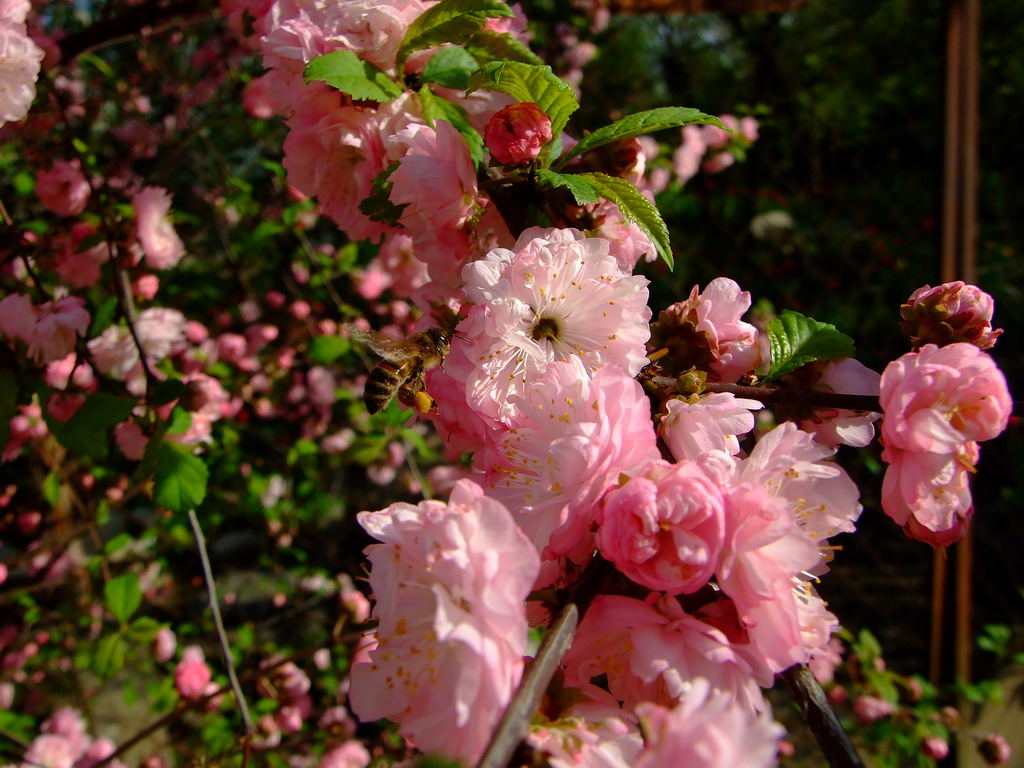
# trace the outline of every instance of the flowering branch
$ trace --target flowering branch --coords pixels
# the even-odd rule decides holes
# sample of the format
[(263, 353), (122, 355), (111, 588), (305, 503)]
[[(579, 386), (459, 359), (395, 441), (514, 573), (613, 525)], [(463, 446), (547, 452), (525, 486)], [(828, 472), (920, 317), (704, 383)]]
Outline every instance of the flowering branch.
[(791, 695), (799, 707), (828, 763), (831, 768), (863, 768), (863, 764), (850, 740), (829, 704), (821, 687), (806, 665), (800, 664), (785, 670), (781, 675)]

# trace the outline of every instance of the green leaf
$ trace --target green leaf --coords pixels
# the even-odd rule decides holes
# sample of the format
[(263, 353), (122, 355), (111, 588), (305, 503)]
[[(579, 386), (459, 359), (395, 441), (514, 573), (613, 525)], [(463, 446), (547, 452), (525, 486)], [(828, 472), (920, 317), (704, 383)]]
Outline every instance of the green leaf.
[(62, 423), (52, 419), (47, 422), (56, 439), (70, 451), (79, 455), (97, 458), (105, 456), (108, 451), (108, 441), (105, 433), (114, 425), (127, 419), (138, 402), (133, 399), (120, 397), (104, 392), (97, 392), (88, 396), (84, 403), (67, 422)]
[(433, 55), (422, 73), (422, 81), (430, 83), (435, 83), (442, 86), (459, 90), (465, 90), (470, 76), (478, 69), (479, 65), (476, 59), (463, 48), (458, 46), (449, 46), (440, 49)]
[(561, 168), (571, 159), (587, 151), (620, 139), (654, 132), (670, 128), (680, 127), (690, 124), (707, 124), (724, 127), (719, 119), (692, 108), (672, 107), (663, 107), (630, 115), (611, 124), (598, 129), (584, 137), (563, 157), (558, 160), (557, 167)]
[(179, 406), (175, 406), (172, 411), (170, 417), (170, 424), (167, 430), (167, 434), (172, 435), (181, 435), (186, 433), (191, 428), (192, 422), (192, 416), (190, 412)]
[(112, 324), (114, 316), (117, 310), (117, 298), (112, 297), (102, 304), (100, 306), (93, 315), (92, 321), (89, 328), (89, 336), (90, 338), (100, 335)]
[(126, 654), (126, 646), (123, 636), (119, 634), (112, 634), (101, 637), (98, 643), (96, 653), (93, 659), (93, 670), (101, 679), (106, 679), (114, 675), (123, 668)]
[(157, 450), (153, 495), (154, 501), (160, 505), (174, 512), (183, 512), (198, 506), (205, 498), (209, 471), (204, 462), (198, 457), (192, 454), (187, 447), (173, 442), (162, 442)]
[(671, 249), (667, 227), (656, 206), (643, 196), (635, 186), (626, 180), (601, 173), (583, 173), (576, 176), (594, 187), (600, 195), (617, 205), (626, 220), (634, 223), (649, 237), (661, 257), (671, 269), (675, 266)]
[(186, 392), (186, 386), (182, 381), (175, 379), (169, 379), (157, 383), (152, 392), (149, 399), (151, 405), (158, 407), (169, 403), (183, 396)]
[(123, 532), (118, 534), (105, 543), (103, 550), (105, 554), (109, 555), (117, 552), (134, 541), (133, 537), (127, 533)]
[[(573, 112), (579, 108), (579, 104), (570, 85), (556, 76), (548, 66), (535, 66), (512, 61), (497, 61), (485, 65), (472, 76), (467, 87), (467, 93), (483, 88), (500, 92), (511, 96), (520, 102), (535, 102), (552, 120), (552, 137), (559, 137)], [(550, 151), (550, 142), (542, 151), (539, 158), (542, 163)]]
[(770, 321), (767, 326), (771, 353), (771, 365), (765, 381), (771, 381), (789, 373), (804, 365), (819, 360), (830, 360), (851, 357), (854, 351), (853, 340), (839, 331), (831, 324), (819, 322), (794, 311), (786, 310), (778, 317)]
[(466, 50), (480, 62), (495, 61), (516, 61), (527, 64), (540, 66), (544, 64), (543, 60), (535, 54), (525, 45), (508, 33), (500, 33), (493, 30), (481, 29), (470, 38), (465, 45)]
[(13, 371), (8, 369), (2, 369), (0, 373), (0, 446), (6, 446), (10, 435), (10, 420), (17, 412), (17, 395), (18, 389), (17, 380)]
[(369, 100), (379, 102), (386, 102), (394, 100), (404, 92), (404, 88), (396, 83), (383, 71), (348, 50), (339, 50), (312, 59), (307, 65), (305, 71), (305, 82), (321, 81), (351, 96), (357, 100)]
[(396, 72), (403, 72), (405, 60), (412, 52), (449, 43), (460, 44), (465, 42), (491, 18), (512, 17), (514, 12), (504, 3), (497, 0), (442, 0), (415, 19), (409, 27), (396, 55)]
[(347, 452), (348, 458), (354, 462), (364, 466), (368, 465), (382, 456), (386, 449), (389, 439), (387, 435), (381, 434), (361, 435), (355, 439)]
[(154, 640), (159, 630), (166, 625), (161, 623), (149, 616), (141, 616), (132, 621), (127, 628), (126, 633), (127, 638), (137, 643), (149, 643)]
[(137, 574), (128, 573), (113, 578), (105, 584), (104, 589), (105, 604), (117, 621), (124, 624), (138, 608), (142, 601), (142, 592)]
[(398, 224), (407, 203), (396, 205), (389, 198), (393, 185), (389, 180), (391, 173), (399, 166), (399, 162), (395, 162), (386, 168), (371, 181), (373, 190), (370, 195), (358, 204), (359, 211), (374, 221), (394, 226)]
[(474, 165), (479, 167), (484, 157), (484, 143), (481, 135), (472, 125), (464, 108), (459, 105), (437, 96), (427, 86), (423, 86), (419, 92), (424, 118), (432, 128), (438, 120), (444, 120), (453, 125), (465, 139)]
[(544, 185), (556, 188), (563, 187), (570, 191), (579, 206), (599, 202), (600, 196), (595, 187), (577, 175), (557, 173), (548, 169), (539, 169), (536, 174), (540, 182)]
[(312, 363), (319, 365), (328, 365), (351, 349), (351, 342), (338, 336), (327, 336), (323, 335), (312, 338), (307, 350), (307, 356)]

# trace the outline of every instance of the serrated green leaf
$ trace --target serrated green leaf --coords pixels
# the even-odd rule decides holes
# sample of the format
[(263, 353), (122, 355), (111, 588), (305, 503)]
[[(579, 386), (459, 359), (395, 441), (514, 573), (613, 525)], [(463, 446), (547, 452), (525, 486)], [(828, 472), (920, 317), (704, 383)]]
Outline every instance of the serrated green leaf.
[(443, 0), (428, 9), (410, 24), (396, 55), (396, 71), (403, 72), (405, 60), (413, 52), (449, 43), (460, 44), (465, 42), (491, 18), (512, 17), (514, 12), (504, 3), (497, 0)]
[(172, 435), (181, 435), (186, 433), (191, 428), (192, 422), (192, 416), (190, 412), (179, 406), (175, 406), (171, 412), (170, 423), (167, 430), (167, 434)]
[(0, 446), (6, 446), (10, 435), (10, 420), (17, 412), (17, 394), (18, 390), (17, 379), (11, 369), (0, 370)]
[(623, 138), (647, 134), (665, 129), (681, 127), (690, 124), (707, 124), (724, 127), (719, 118), (711, 116), (692, 108), (672, 107), (663, 107), (630, 115), (611, 124), (598, 129), (584, 137), (563, 157), (558, 160), (557, 167), (560, 168), (573, 158), (587, 151)]
[(600, 196), (596, 188), (578, 175), (566, 174), (560, 174), (548, 169), (538, 169), (537, 174), (538, 180), (543, 184), (554, 188), (563, 187), (570, 191), (578, 205), (592, 204), (599, 201)]
[(357, 100), (367, 100), (379, 102), (388, 102), (394, 100), (404, 92), (404, 88), (395, 82), (383, 71), (348, 50), (339, 50), (314, 58), (307, 64), (304, 75), (306, 82), (321, 81), (351, 96)]
[(317, 336), (311, 340), (307, 350), (307, 356), (312, 363), (319, 365), (328, 365), (351, 349), (350, 341), (337, 336)]
[(465, 45), (466, 50), (474, 56), (479, 62), (496, 61), (516, 61), (527, 64), (542, 66), (545, 62), (530, 50), (527, 46), (508, 33), (500, 33), (493, 30), (481, 29), (468, 40)]
[(104, 595), (106, 607), (118, 622), (125, 623), (138, 608), (142, 601), (142, 592), (137, 574), (128, 573), (113, 578), (104, 585)]
[(199, 506), (205, 498), (209, 471), (202, 459), (192, 454), (187, 447), (173, 442), (162, 442), (157, 450), (154, 478), (153, 497), (156, 503), (174, 512), (183, 512)]
[(666, 263), (670, 269), (674, 268), (674, 260), (671, 249), (667, 227), (656, 206), (643, 196), (635, 186), (626, 180), (601, 173), (583, 173), (576, 176), (592, 185), (601, 196), (614, 203), (619, 209), (626, 221), (635, 223), (649, 238), (660, 256)]
[(124, 398), (103, 392), (97, 392), (88, 396), (83, 404), (68, 421), (63, 423), (48, 419), (48, 425), (58, 441), (70, 451), (79, 455), (97, 458), (105, 456), (108, 450), (108, 441), (105, 436), (107, 431), (114, 425), (127, 419), (138, 402), (133, 399)]
[(419, 93), (424, 118), (433, 128), (437, 120), (444, 120), (450, 123), (464, 138), (468, 146), (471, 158), (475, 166), (479, 166), (482, 162), (484, 157), (484, 143), (481, 135), (472, 125), (464, 108), (433, 93), (428, 86), (424, 86)]
[[(579, 104), (570, 85), (556, 76), (548, 66), (530, 65), (512, 61), (496, 61), (485, 65), (471, 76), (466, 93), (482, 88), (507, 94), (520, 102), (532, 102), (537, 104), (552, 121), (551, 129), (553, 137), (560, 137), (571, 115), (579, 108)], [(538, 158), (541, 165), (545, 163), (552, 146), (550, 141), (542, 150)]]
[(440, 49), (433, 55), (422, 73), (422, 82), (435, 83), (442, 86), (459, 90), (465, 90), (470, 76), (478, 69), (479, 65), (476, 59), (460, 46), (448, 46)]
[(852, 356), (854, 351), (853, 340), (836, 329), (833, 325), (817, 321), (791, 310), (786, 310), (778, 317), (770, 321), (767, 326), (771, 355), (771, 365), (764, 381), (772, 381), (791, 372), (804, 365), (819, 360), (833, 360)]
[(126, 652), (126, 646), (123, 636), (119, 634), (112, 634), (101, 637), (97, 645), (96, 653), (93, 659), (92, 669), (101, 679), (106, 679), (114, 675), (123, 668)]

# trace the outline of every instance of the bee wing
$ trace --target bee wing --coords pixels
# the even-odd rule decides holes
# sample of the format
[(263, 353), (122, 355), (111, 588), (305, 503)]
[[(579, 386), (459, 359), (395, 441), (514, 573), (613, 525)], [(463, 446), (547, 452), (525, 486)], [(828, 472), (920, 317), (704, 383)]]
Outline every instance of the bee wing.
[(395, 362), (401, 362), (415, 355), (418, 351), (418, 347), (404, 339), (395, 338), (371, 329), (363, 329), (349, 324), (345, 325), (353, 339), (356, 339), (368, 347), (377, 354), (386, 359)]

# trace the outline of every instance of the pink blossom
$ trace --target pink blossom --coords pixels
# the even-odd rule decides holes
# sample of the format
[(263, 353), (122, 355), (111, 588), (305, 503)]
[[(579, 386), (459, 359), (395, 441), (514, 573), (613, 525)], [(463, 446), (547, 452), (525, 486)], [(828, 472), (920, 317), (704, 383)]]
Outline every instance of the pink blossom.
[(771, 686), (772, 674), (742, 647), (732, 642), (722, 630), (685, 613), (675, 598), (662, 598), (653, 603), (616, 595), (600, 595), (595, 598), (580, 624), (572, 646), (563, 659), (567, 685), (584, 688), (594, 676), (606, 675), (610, 693), (630, 707), (647, 700), (669, 707), (682, 698), (698, 678), (707, 678), (713, 689), (723, 691), (744, 708), (761, 711), (766, 707), (759, 685)]
[(12, 293), (0, 300), (0, 332), (9, 338), (16, 338), (27, 342), (31, 336), (38, 318), (38, 313), (31, 300), (26, 294)]
[(595, 697), (575, 704), (550, 722), (538, 723), (539, 717), (535, 719), (527, 740), (531, 747), (544, 754), (546, 763), (553, 768), (632, 768), (643, 746), (641, 734), (632, 714), (620, 708), (610, 695), (594, 686), (589, 686), (586, 695)]
[(698, 293), (699, 286), (694, 286), (687, 301), (674, 304), (661, 312), (652, 328), (651, 345), (653, 349), (667, 348), (669, 352), (663, 362), (676, 372), (682, 372), (692, 367), (708, 372), (710, 380), (732, 382), (757, 366), (760, 357), (757, 328), (739, 319), (750, 306), (750, 293), (740, 290), (738, 284), (728, 278), (719, 277), (711, 281), (702, 293)]
[(865, 723), (869, 723), (882, 718), (887, 717), (895, 711), (893, 704), (886, 700), (878, 697), (864, 695), (859, 697), (854, 701), (853, 708), (858, 718)]
[(120, 326), (110, 326), (101, 335), (90, 340), (87, 345), (94, 363), (99, 371), (118, 380), (125, 380), (133, 369), (139, 362), (138, 351), (128, 329)]
[(205, 690), (212, 678), (212, 673), (205, 661), (205, 655), (199, 646), (191, 645), (184, 649), (181, 659), (175, 669), (174, 674), (175, 686), (179, 694), (185, 699), (197, 699), (204, 695)]
[(470, 246), (468, 225), (487, 200), (478, 194), (475, 169), (465, 140), (449, 122), (438, 119), (435, 130), (425, 125), (412, 124), (389, 139), (393, 151), (403, 152), (398, 168), (389, 177), (392, 187), (389, 198), (392, 203), (405, 206), (399, 220), (413, 239), (416, 257), (428, 265), (432, 277), (440, 277), (459, 267)]
[(657, 251), (651, 240), (635, 223), (626, 221), (618, 207), (610, 201), (604, 200), (589, 207), (595, 225), (590, 231), (591, 236), (609, 241), (609, 252), (624, 273), (632, 273), (635, 266), (642, 258), (649, 262), (657, 259)]
[[(98, 738), (90, 744), (88, 748), (79, 758), (76, 762), (74, 768), (92, 768), (102, 761), (106, 760), (116, 749), (116, 745), (109, 739), (105, 738)], [(119, 760), (115, 759), (106, 763), (113, 768), (126, 768), (125, 764)]]
[(86, 332), (91, 317), (84, 307), (84, 300), (77, 296), (68, 296), (57, 300), (44, 303), (34, 310), (38, 319), (27, 340), (28, 347), (27, 354), (38, 363), (48, 363), (66, 356), (74, 350), (77, 338)]
[(177, 646), (177, 639), (175, 633), (168, 627), (161, 627), (157, 632), (154, 642), (153, 650), (154, 658), (157, 662), (164, 663), (170, 660), (173, 656)]
[(636, 710), (644, 731), (645, 747), (635, 764), (635, 768), (671, 768), (675, 766), (700, 766), (704, 768), (769, 768), (775, 765), (780, 740), (785, 734), (785, 728), (772, 720), (768, 711), (757, 715), (739, 705), (725, 693), (714, 690), (708, 680), (700, 678), (694, 680), (680, 703), (671, 710), (650, 702), (639, 704)]
[(454, 344), (444, 371), (458, 382), (464, 382), (469, 406), (490, 418), (510, 424), (515, 412), (512, 395), (520, 393), (555, 361), (578, 357), (591, 372), (606, 363), (617, 363), (632, 377), (647, 363), (644, 345), (649, 335), (648, 280), (622, 272), (608, 253), (608, 241), (586, 238), (578, 230), (530, 228), (521, 235), (513, 250), (495, 249), (463, 270), (466, 294), (476, 305), (456, 329), (465, 342)]
[(922, 753), (927, 757), (937, 760), (943, 760), (949, 755), (949, 743), (944, 739), (938, 736), (930, 736), (925, 738), (922, 744)]
[(710, 450), (722, 451), (730, 455), (738, 455), (740, 448), (737, 436), (750, 432), (754, 426), (754, 417), (752, 411), (763, 408), (762, 404), (753, 400), (737, 398), (733, 393), (712, 393), (700, 397), (694, 396), (687, 399), (675, 398), (666, 403), (667, 412), (662, 418), (657, 431), (677, 460), (697, 460)]
[(552, 139), (551, 118), (535, 102), (517, 102), (501, 109), (493, 116), (484, 131), (484, 139), (488, 149), (494, 159), (505, 165), (524, 165), (537, 157), (543, 146)]
[(353, 664), (351, 706), (363, 721), (386, 717), (399, 723), (399, 731), (422, 749), (473, 763), (479, 756), (521, 676), (526, 639), (525, 598), (539, 571), (539, 561), (534, 548), (518, 528), (503, 505), (484, 496), (480, 488), (467, 480), (458, 482), (447, 504), (427, 500), (416, 506), (399, 502), (378, 513), (360, 512), (358, 521), (379, 543), (366, 548), (371, 567), (370, 584), (376, 599), (374, 615), (378, 620), (377, 647), (369, 651), (370, 662)]
[(7, 122), (19, 121), (25, 117), (36, 95), (35, 84), (45, 52), (28, 36), (25, 21), (29, 3), (6, 3), (0, 14), (0, 126)]
[(132, 204), (136, 214), (138, 238), (142, 246), (147, 265), (153, 269), (165, 269), (173, 267), (180, 261), (184, 254), (184, 245), (178, 236), (169, 217), (171, 197), (163, 187), (150, 186), (145, 188), (132, 198)]
[(701, 169), (706, 173), (712, 174), (720, 172), (732, 166), (736, 161), (736, 156), (731, 152), (722, 150), (713, 154), (701, 164)]
[(958, 280), (933, 288), (926, 285), (915, 291), (900, 309), (900, 328), (909, 335), (915, 348), (931, 343), (942, 346), (955, 342), (967, 342), (986, 350), (993, 346), (1002, 329), (992, 329), (991, 321), (994, 309), (994, 299), (976, 286)]
[(974, 511), (969, 482), (979, 456), (979, 446), (973, 442), (964, 442), (954, 453), (938, 453), (906, 451), (886, 446), (882, 453), (882, 459), (888, 464), (882, 485), (882, 506), (885, 513), (901, 526), (909, 537), (928, 543), (935, 547), (946, 546), (960, 540), (965, 535)]
[(140, 342), (148, 357), (155, 361), (161, 360), (169, 355), (176, 344), (184, 340), (187, 322), (183, 314), (178, 309), (152, 307), (141, 311), (135, 321), (135, 328)]
[(132, 284), (134, 295), (147, 301), (152, 301), (155, 297), (159, 289), (160, 282), (158, 276), (151, 274), (139, 276)]
[(998, 733), (991, 733), (977, 740), (977, 748), (980, 755), (988, 765), (997, 766), (1006, 763), (1010, 758), (1012, 754), (1012, 750), (1004, 737)]
[(597, 530), (596, 541), (601, 553), (630, 579), (649, 588), (672, 594), (695, 592), (706, 585), (715, 568), (724, 538), (724, 498), (722, 492), (694, 462), (671, 464), (659, 460), (647, 466), (623, 485), (610, 491), (604, 498), (596, 514)]
[(101, 244), (83, 251), (78, 251), (76, 245), (66, 239), (62, 238), (54, 242), (54, 269), (63, 281), (74, 288), (81, 288), (90, 286), (96, 283), (101, 277), (101, 267), (109, 258), (109, 251)]
[(704, 135), (698, 125), (687, 125), (682, 128), (681, 133), (683, 141), (674, 154), (673, 159), (674, 170), (679, 183), (684, 184), (700, 170), (701, 161), (708, 148)]
[[(873, 423), (881, 416), (875, 412), (862, 412), (843, 409), (814, 409), (811, 418), (800, 420), (800, 428), (815, 435), (816, 439), (823, 444), (833, 446), (844, 444), (860, 448), (869, 445), (875, 434)], [(826, 362), (821, 367), (820, 377), (812, 386), (816, 390), (858, 395), (878, 395), (881, 376), (852, 357)]]
[(360, 742), (355, 740), (350, 740), (339, 746), (331, 749), (325, 753), (317, 768), (364, 768), (370, 763), (371, 757), (364, 745)]
[(982, 441), (994, 438), (1007, 427), (1012, 405), (1005, 378), (990, 356), (973, 344), (955, 343), (944, 347), (929, 344), (890, 363), (882, 374), (879, 397), (883, 411), (882, 438), (887, 447), (918, 452), (953, 453), (964, 441)]
[(52, 714), (43, 724), (41, 728), (42, 733), (60, 735), (69, 740), (69, 744), (72, 750), (79, 754), (87, 748), (91, 740), (86, 731), (86, 725), (81, 713), (73, 707), (61, 707)]
[(80, 753), (67, 737), (62, 735), (49, 733), (42, 733), (35, 738), (29, 746), (24, 755), (25, 764), (45, 768), (72, 768)]
[(647, 400), (639, 384), (616, 365), (608, 365), (590, 375), (580, 358), (572, 355), (568, 360), (551, 363), (542, 377), (527, 386), (523, 394), (512, 397), (520, 415), (496, 445), (485, 449), (482, 462), (489, 494), (505, 503), (515, 512), (516, 520), (545, 558), (564, 555), (579, 563), (588, 561), (594, 548), (591, 532), (595, 505), (607, 489), (616, 482), (620, 473), (629, 473), (658, 456)]
[(268, 96), (268, 79), (267, 74), (253, 79), (243, 89), (242, 104), (247, 114), (258, 119), (267, 120), (275, 115), (275, 106), (273, 102)]
[(76, 216), (84, 210), (91, 192), (90, 186), (82, 172), (79, 159), (68, 161), (58, 160), (48, 169), (38, 171), (36, 175), (36, 194), (42, 204), (51, 211), (62, 216)]

